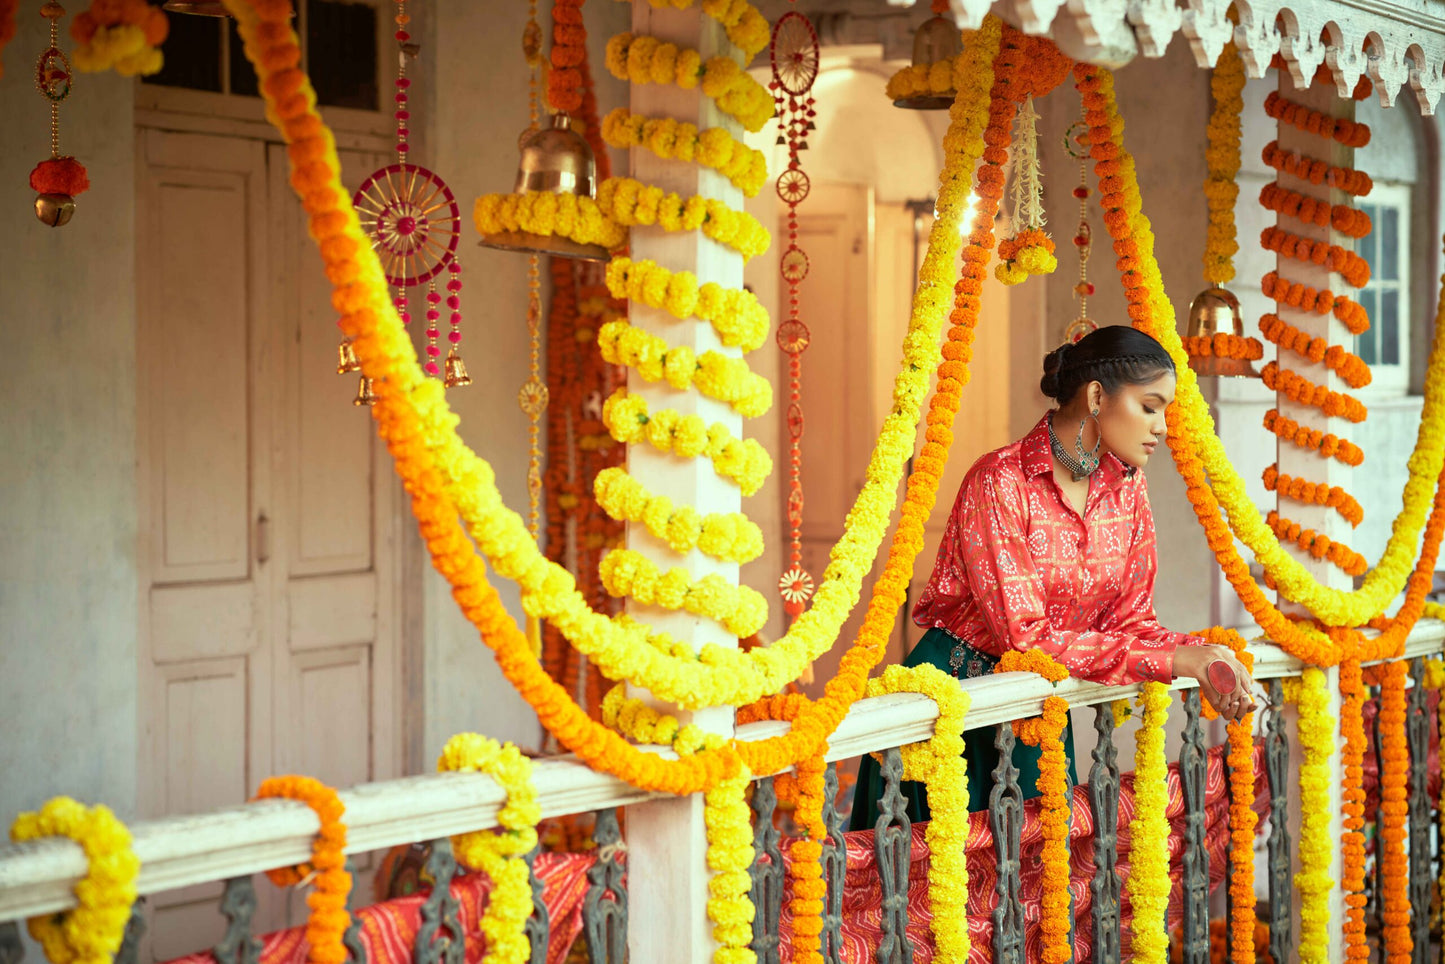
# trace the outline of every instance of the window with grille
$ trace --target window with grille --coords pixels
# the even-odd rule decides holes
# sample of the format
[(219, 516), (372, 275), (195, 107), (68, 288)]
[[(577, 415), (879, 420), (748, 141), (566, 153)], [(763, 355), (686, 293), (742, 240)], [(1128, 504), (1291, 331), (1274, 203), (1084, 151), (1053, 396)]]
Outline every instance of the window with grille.
[[(297, 0), (297, 30), (303, 41), (303, 64), (310, 73), (320, 106), (379, 111), (379, 53), (381, 21), (375, 0)], [(246, 98), (259, 97), (255, 73), (243, 54), (242, 44), (233, 19), (170, 13), (170, 32), (163, 46), (164, 66), (160, 72), (143, 80), (146, 84)]]
[(1370, 264), (1371, 280), (1356, 296), (1370, 318), (1370, 329), (1356, 337), (1355, 352), (1374, 369), (1372, 389), (1402, 393), (1407, 389), (1410, 357), (1409, 251), (1410, 233), (1410, 185), (1376, 182), (1372, 192), (1357, 206), (1371, 218), (1372, 231), (1356, 242), (1356, 251)]

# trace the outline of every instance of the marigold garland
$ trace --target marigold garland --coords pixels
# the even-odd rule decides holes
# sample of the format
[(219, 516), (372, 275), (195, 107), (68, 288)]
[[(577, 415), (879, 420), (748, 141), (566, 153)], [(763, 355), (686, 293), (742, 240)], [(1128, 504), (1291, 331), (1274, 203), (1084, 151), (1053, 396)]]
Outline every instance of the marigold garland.
[(1012, 672), (1029, 672), (1037, 674), (1055, 684), (1069, 677), (1068, 669), (1041, 649), (1018, 650), (1010, 649), (1001, 656), (994, 670), (995, 673)]
[(1255, 715), (1252, 711), (1238, 721), (1228, 723), (1228, 761), (1230, 768), (1230, 824), (1231, 842), (1229, 857), (1231, 866), (1230, 891), (1233, 907), (1230, 939), (1232, 964), (1252, 964), (1255, 960), (1255, 942), (1256, 920), (1254, 881), (1254, 843), (1258, 817), (1253, 808), (1255, 789), (1253, 722)]
[(701, 230), (704, 235), (738, 252), (747, 261), (766, 250), (771, 242), (771, 235), (754, 216), (744, 211), (734, 211), (719, 199), (695, 195), (684, 199), (681, 195), (626, 177), (613, 177), (603, 182), (598, 190), (597, 203), (603, 214), (623, 226), (657, 226), (669, 232)]
[(1341, 275), (1351, 287), (1361, 288), (1368, 284), (1371, 275), (1368, 262), (1355, 252), (1324, 241), (1310, 239), (1284, 229), (1274, 224), (1262, 230), (1260, 238), (1261, 246), (1286, 258), (1328, 267), (1332, 271)]
[(1341, 543), (1279, 515), (1276, 510), (1271, 510), (1266, 517), (1266, 522), (1281, 540), (1293, 542), (1316, 559), (1322, 560), (1327, 559), (1350, 575), (1355, 576), (1363, 575), (1367, 569), (1367, 563), (1363, 556)]
[(1380, 731), (1380, 801), (1382, 884), (1384, 961), (1388, 964), (1402, 964), (1411, 960), (1413, 945), (1410, 925), (1411, 913), (1409, 891), (1406, 831), (1410, 766), (1406, 727), (1407, 718), (1405, 687), (1408, 665), (1403, 660), (1387, 663), (1383, 668), (1378, 724)]
[(924, 834), (929, 847), (929, 902), (932, 918), (929, 925), (935, 941), (935, 960), (943, 964), (967, 964), (971, 945), (967, 920), (968, 874), (965, 855), (969, 832), (969, 796), (963, 736), (970, 697), (952, 676), (928, 664), (910, 668), (891, 664), (880, 677), (869, 681), (866, 695), (873, 697), (889, 693), (908, 692), (926, 695), (938, 705), (939, 713), (932, 736), (928, 741), (903, 747), (904, 779), (926, 783), (931, 817)]
[(604, 586), (612, 596), (629, 598), (639, 603), (669, 610), (681, 610), (720, 623), (730, 634), (741, 637), (749, 636), (759, 631), (767, 620), (767, 604), (761, 594), (749, 587), (730, 583), (720, 575), (710, 574), (694, 581), (686, 569), (677, 567), (664, 571), (642, 554), (630, 549), (615, 549), (603, 558), (599, 573)]
[(346, 826), (342, 821), (344, 806), (335, 790), (308, 776), (277, 776), (266, 779), (257, 790), (256, 799), (286, 798), (306, 804), (317, 816), (320, 826), (313, 841), (311, 861), (298, 867), (280, 868), (266, 872), (276, 886), (297, 886), (310, 877), (313, 887), (305, 900), (310, 911), (305, 928), (308, 964), (343, 964), (350, 957), (342, 941), (351, 921), (346, 902), (352, 885), (351, 876), (345, 866)]
[(520, 231), (543, 236), (559, 236), (584, 245), (598, 245), (610, 249), (620, 248), (627, 242), (627, 231), (607, 216), (593, 199), (582, 195), (530, 191), (524, 194), (483, 194), (475, 203), (473, 215), (475, 228), (483, 235)]
[(1296, 501), (1333, 508), (1355, 528), (1363, 520), (1363, 509), (1355, 498), (1337, 486), (1328, 486), (1279, 472), (1276, 462), (1264, 470), (1263, 479), (1266, 490), (1277, 492), (1281, 495)]
[(1136, 736), (1134, 787), (1135, 813), (1131, 827), (1130, 874), (1124, 885), (1132, 910), (1132, 957), (1142, 964), (1164, 964), (1168, 958), (1169, 946), (1166, 916), (1170, 892), (1167, 805), (1167, 763), (1165, 757), (1163, 728), (1171, 700), (1169, 687), (1163, 683), (1147, 682), (1142, 686), (1138, 701), (1142, 711), (1140, 728)]
[(1364, 832), (1366, 797), (1363, 786), (1363, 763), (1367, 745), (1363, 719), (1363, 711), (1365, 696), (1357, 647), (1336, 635), (1348, 655), (1340, 664), (1340, 689), (1342, 697), (1340, 729), (1344, 744), (1342, 752), (1343, 784), (1342, 886), (1345, 898), (1346, 916), (1343, 927), (1346, 944), (1346, 960), (1365, 961), (1369, 958), (1365, 921), (1367, 899), (1365, 893), (1366, 857)]
[(703, 62), (698, 51), (662, 41), (653, 36), (621, 33), (610, 38), (606, 47), (606, 66), (615, 78), (635, 84), (674, 84), (683, 89), (697, 88), (716, 103), (719, 109), (735, 119), (748, 131), (758, 133), (774, 113), (774, 103), (768, 91), (728, 56), (717, 56)]
[[(701, 11), (723, 26), (730, 42), (741, 50), (745, 57), (745, 63), (769, 45), (771, 33), (767, 19), (747, 0), (702, 0)], [(693, 0), (648, 0), (653, 8), (689, 9), (693, 4)], [(632, 0), (618, 0), (618, 2), (632, 2)]]
[(766, 413), (771, 407), (773, 399), (772, 385), (767, 379), (751, 371), (745, 361), (711, 350), (698, 355), (688, 346), (672, 347), (663, 339), (631, 324), (623, 318), (604, 323), (597, 335), (598, 346), (604, 362), (633, 368), (648, 382), (664, 381), (681, 392), (695, 387), (703, 395), (723, 402), (745, 417), (754, 418)]
[(1263, 355), (1263, 346), (1257, 339), (1219, 332), (1211, 336), (1190, 336), (1182, 339), (1184, 350), (1192, 357), (1218, 357), (1253, 361), (1261, 359)]
[(597, 503), (615, 519), (641, 523), (657, 538), (680, 554), (696, 548), (721, 561), (746, 563), (761, 555), (764, 545), (762, 533), (758, 526), (741, 513), (700, 513), (691, 506), (676, 506), (669, 497), (654, 494), (620, 467), (608, 467), (597, 474), (594, 485)]
[(453, 837), (455, 851), (462, 864), (485, 873), (494, 884), (479, 925), (487, 940), (482, 964), (523, 964), (531, 958), (531, 945), (524, 926), (533, 911), (530, 871), (524, 856), (535, 847), (541, 811), (532, 777), (532, 764), (516, 746), (474, 733), (458, 733), (447, 741), (437, 761), (438, 772), (483, 772), (493, 778), (506, 792), (506, 801), (496, 816), (501, 832), (482, 830)]
[[(1043, 830), (1041, 915), (1039, 925), (1043, 943), (1042, 961), (1046, 964), (1066, 964), (1072, 958), (1070, 909), (1071, 905), (1069, 824), (1070, 820), (1067, 761), (1061, 738), (1068, 721), (1068, 703), (1059, 696), (1045, 698), (1042, 716), (1013, 722), (1015, 733), (1024, 744), (1041, 747), (1038, 786), (1041, 796), (1040, 816)], [(1131, 893), (1144, 890), (1135, 882), (1141, 880), (1141, 865), (1148, 862), (1134, 856), (1130, 881)], [(1161, 944), (1165, 956), (1156, 959), (1142, 955), (1140, 937), (1135, 938), (1135, 960), (1163, 962), (1167, 956), (1167, 934)], [(1135, 922), (1149, 919), (1137, 895), (1134, 900)], [(1167, 905), (1167, 855), (1164, 851), (1164, 901)], [(1143, 807), (1141, 802), (1136, 812), (1136, 829)], [(1163, 771), (1157, 784), (1162, 794)], [(1139, 845), (1140, 835), (1135, 829), (1135, 846)], [(1163, 933), (1162, 911), (1159, 931)]]
[(142, 0), (92, 0), (90, 7), (75, 17), (70, 28), (72, 38), (77, 44), (69, 55), (77, 70), (84, 72), (98, 72), (114, 68), (122, 76), (152, 75), (162, 69), (163, 59), (160, 48), (168, 34), (168, 21), (163, 10)]
[(1224, 285), (1234, 278), (1233, 257), (1238, 250), (1234, 212), (1238, 191), (1236, 179), (1240, 166), (1242, 94), (1245, 82), (1244, 66), (1235, 44), (1231, 41), (1226, 43), (1211, 73), (1211, 88), (1213, 107), (1207, 129), (1208, 145), (1206, 152), (1207, 175), (1204, 186), (1208, 215), (1204, 261), (1204, 277), (1212, 285)]
[(1328, 227), (1354, 238), (1362, 238), (1371, 231), (1370, 216), (1361, 210), (1342, 204), (1333, 205), (1319, 199), (1283, 187), (1276, 182), (1269, 182), (1261, 188), (1259, 203), (1266, 209), (1303, 222), (1321, 227)]
[(1315, 451), (1323, 458), (1335, 458), (1347, 465), (1357, 466), (1363, 463), (1363, 453), (1358, 446), (1331, 433), (1324, 433), (1301, 425), (1294, 420), (1281, 415), (1277, 409), (1269, 409), (1264, 416), (1264, 428), (1282, 439), (1303, 448)]
[(619, 149), (643, 147), (659, 158), (693, 162), (721, 173), (747, 197), (757, 196), (767, 179), (766, 156), (736, 139), (725, 128), (715, 127), (699, 130), (695, 125), (667, 117), (652, 118), (633, 113), (628, 108), (618, 107), (602, 119), (601, 134), (608, 144)]
[(1311, 336), (1271, 313), (1261, 317), (1260, 322), (1261, 331), (1267, 340), (1316, 364), (1322, 364), (1336, 373), (1353, 388), (1363, 388), (1372, 382), (1370, 367), (1357, 356), (1349, 352), (1339, 345), (1331, 345), (1323, 338)]
[(104, 805), (88, 807), (68, 797), (60, 796), (48, 800), (38, 812), (21, 812), (10, 827), (10, 840), (18, 842), (61, 836), (72, 839), (83, 849), (87, 862), (86, 874), (72, 888), (78, 905), (67, 911), (30, 918), (26, 926), (31, 937), (39, 943), (51, 964), (110, 964), (119, 950), (138, 895), (136, 883), (141, 865), (131, 848), (131, 836), (125, 825)]
[(1346, 119), (1330, 117), (1322, 112), (1288, 100), (1277, 91), (1273, 91), (1267, 96), (1264, 107), (1267, 115), (1273, 119), (1295, 127), (1301, 131), (1327, 139), (1332, 139), (1344, 146), (1357, 149), (1366, 146), (1370, 139), (1370, 129), (1367, 125)]
[(652, 308), (664, 309), (679, 320), (694, 316), (711, 324), (724, 346), (738, 347), (745, 353), (760, 347), (768, 335), (768, 314), (752, 293), (742, 289), (726, 289), (712, 281), (699, 285), (695, 275), (687, 271), (673, 272), (649, 260), (635, 261), (629, 258), (615, 257), (607, 266), (605, 278), (609, 292), (616, 298), (636, 300)]
[(931, 64), (909, 65), (900, 69), (889, 78), (885, 87), (885, 96), (891, 101), (908, 100), (928, 96), (946, 96), (954, 94), (954, 59), (948, 58)]
[(756, 439), (737, 440), (720, 422), (709, 425), (697, 414), (682, 415), (673, 408), (650, 412), (646, 400), (620, 387), (603, 404), (603, 420), (614, 438), (625, 445), (644, 440), (660, 451), (669, 452), (681, 458), (705, 456), (711, 461), (717, 474), (736, 483), (745, 496), (755, 494), (772, 470), (771, 457)]
[(1295, 875), (1295, 885), (1300, 895), (1301, 926), (1299, 952), (1302, 964), (1318, 964), (1327, 960), (1329, 941), (1329, 898), (1335, 882), (1330, 878), (1331, 855), (1336, 844), (1330, 837), (1330, 807), (1329, 802), (1330, 760), (1334, 747), (1335, 728), (1328, 712), (1328, 690), (1323, 672), (1315, 667), (1307, 667), (1299, 678), (1286, 681), (1287, 696), (1298, 703), (1299, 715), (1297, 731), (1302, 753), (1299, 774), (1301, 824), (1299, 846), (1300, 872)]
[(1263, 371), (1262, 378), (1266, 386), (1285, 395), (1297, 403), (1318, 408), (1331, 417), (1342, 417), (1354, 423), (1364, 422), (1369, 411), (1359, 400), (1344, 393), (1334, 391), (1325, 386), (1317, 384), (1289, 369), (1282, 369), (1277, 362), (1270, 362)]
[(1324, 185), (1358, 197), (1368, 196), (1374, 185), (1369, 174), (1359, 170), (1331, 165), (1323, 161), (1305, 157), (1298, 153), (1283, 150), (1277, 141), (1272, 141), (1263, 148), (1262, 159), (1267, 166), (1299, 178), (1317, 186)]

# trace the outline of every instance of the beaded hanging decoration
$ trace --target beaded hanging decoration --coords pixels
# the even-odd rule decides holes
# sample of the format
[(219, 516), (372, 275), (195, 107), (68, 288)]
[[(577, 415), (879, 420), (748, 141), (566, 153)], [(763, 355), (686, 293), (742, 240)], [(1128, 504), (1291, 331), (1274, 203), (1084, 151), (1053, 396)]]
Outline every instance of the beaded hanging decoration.
[(795, 618), (802, 613), (815, 590), (814, 580), (802, 565), (801, 534), (803, 499), (801, 480), (801, 441), (804, 425), (801, 403), (801, 356), (810, 343), (810, 332), (800, 315), (799, 289), (809, 270), (809, 259), (798, 243), (797, 207), (809, 194), (810, 180), (801, 167), (800, 153), (807, 148), (806, 134), (815, 128), (815, 102), (810, 93), (817, 76), (820, 52), (815, 30), (806, 16), (790, 10), (774, 26), (770, 50), (772, 79), (770, 83), (780, 127), (778, 144), (788, 146), (789, 163), (776, 182), (777, 194), (788, 207), (789, 244), (780, 260), (780, 272), (789, 289), (789, 316), (778, 328), (774, 339), (789, 361), (789, 400), (786, 420), (789, 436), (789, 487), (786, 508), (790, 529), (790, 563), (777, 584), (788, 616)]
[[(371, 237), (389, 284), (396, 290), (393, 298), (403, 324), (410, 323), (408, 288), (426, 285), (425, 370), (428, 375), (442, 379), (448, 389), (472, 383), (459, 351), (461, 314), (460, 308), (461, 268), (457, 255), (461, 234), (460, 206), (448, 185), (433, 171), (410, 162), (409, 125), (411, 118), (408, 93), (413, 81), (406, 75), (408, 63), (419, 51), (408, 30), (407, 0), (397, 0), (395, 39), (398, 45), (398, 68), (395, 82), (396, 162), (371, 173), (352, 198), (363, 228)], [(350, 345), (344, 340), (339, 350), (338, 374), (360, 370)], [(449, 311), (448, 352), (444, 362), (439, 344), (443, 303)], [(374, 400), (369, 379), (362, 375), (361, 388), (354, 404), (366, 404)], [(438, 289), (438, 278), (446, 272), (445, 297)]]
[(1064, 135), (1063, 146), (1068, 156), (1079, 162), (1079, 182), (1072, 192), (1079, 205), (1079, 218), (1073, 242), (1078, 255), (1078, 281), (1072, 290), (1078, 303), (1078, 314), (1065, 330), (1064, 341), (1075, 343), (1099, 327), (1088, 315), (1088, 298), (1094, 294), (1095, 287), (1088, 279), (1088, 264), (1091, 253), (1092, 235), (1088, 217), (1090, 190), (1087, 183), (1089, 154), (1088, 137), (1089, 125), (1081, 119), (1070, 126)]
[(37, 219), (53, 227), (62, 226), (70, 220), (75, 208), (75, 197), (89, 187), (87, 172), (82, 164), (73, 157), (61, 155), (59, 145), (59, 107), (72, 90), (73, 73), (69, 60), (59, 48), (58, 22), (66, 14), (62, 5), (52, 0), (42, 6), (40, 12), (49, 22), (49, 44), (37, 60), (35, 78), (37, 90), (48, 102), (50, 117), (50, 156), (31, 171), (29, 182), (37, 194), (34, 206)]

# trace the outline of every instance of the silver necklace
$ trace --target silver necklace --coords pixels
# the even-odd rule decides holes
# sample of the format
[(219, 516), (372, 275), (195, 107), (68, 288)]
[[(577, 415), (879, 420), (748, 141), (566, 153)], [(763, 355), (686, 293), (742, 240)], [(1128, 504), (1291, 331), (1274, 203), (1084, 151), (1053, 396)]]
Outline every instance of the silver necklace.
[(1094, 418), (1097, 423), (1097, 416), (1091, 412), (1081, 423), (1075, 442), (1076, 453), (1069, 453), (1054, 429), (1054, 413), (1050, 412), (1048, 419), (1048, 430), (1051, 449), (1054, 456), (1071, 475), (1074, 482), (1084, 480), (1097, 470), (1100, 464), (1099, 453), (1102, 442), (1102, 435), (1091, 451), (1086, 452), (1083, 447), (1083, 427), (1088, 418)]

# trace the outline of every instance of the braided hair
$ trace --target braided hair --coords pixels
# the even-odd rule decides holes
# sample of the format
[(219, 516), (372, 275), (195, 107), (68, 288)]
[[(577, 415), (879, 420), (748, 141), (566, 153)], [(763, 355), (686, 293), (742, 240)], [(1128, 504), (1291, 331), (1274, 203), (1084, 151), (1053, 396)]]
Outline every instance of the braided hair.
[(1125, 385), (1143, 385), (1167, 373), (1176, 373), (1173, 359), (1154, 338), (1128, 325), (1112, 325), (1099, 328), (1075, 343), (1066, 342), (1044, 357), (1040, 390), (1044, 395), (1054, 399), (1061, 405), (1068, 404), (1080, 389), (1097, 380), (1106, 394), (1112, 395)]

